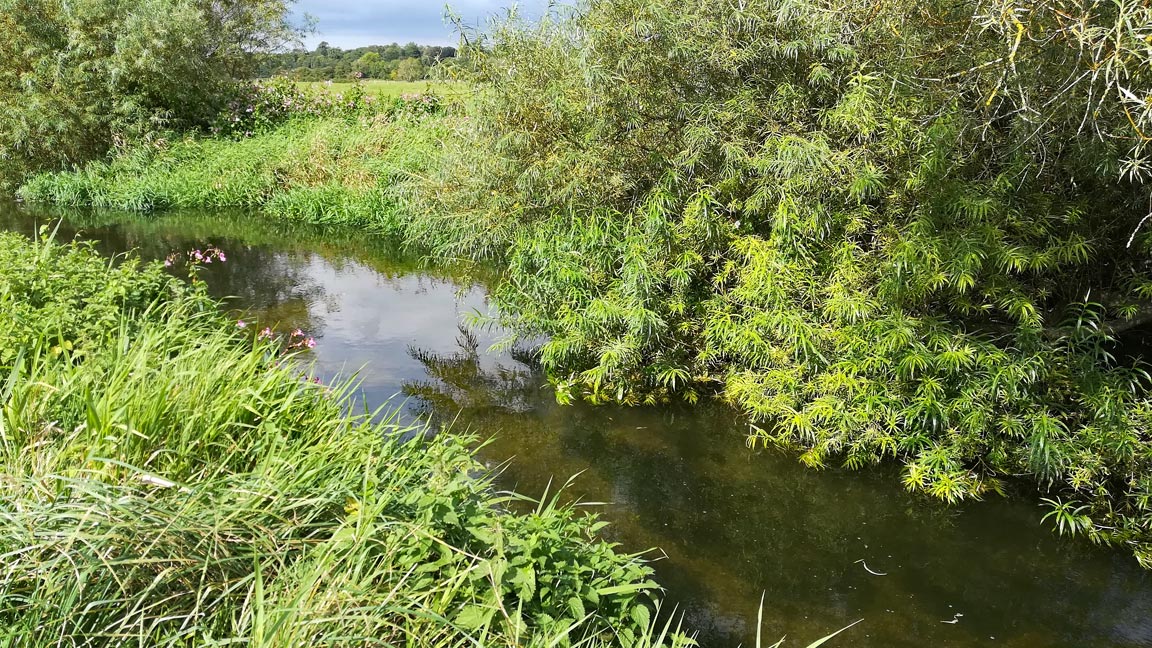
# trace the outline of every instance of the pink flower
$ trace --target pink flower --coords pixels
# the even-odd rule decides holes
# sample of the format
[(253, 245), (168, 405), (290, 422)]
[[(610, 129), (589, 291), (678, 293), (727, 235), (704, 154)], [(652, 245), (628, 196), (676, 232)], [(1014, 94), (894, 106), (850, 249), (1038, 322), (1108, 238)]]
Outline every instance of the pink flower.
[(294, 338), (295, 337), (303, 336), (303, 331), (302, 333), (301, 329), (297, 328), (297, 329), (293, 330), (291, 334)]
[(242, 329), (247, 327), (247, 323), (243, 320), (239, 320), (236, 325), (237, 327)]
[(306, 339), (305, 344), (309, 349), (315, 348), (317, 343), (316, 342), (314, 338), (310, 337)]
[(268, 339), (273, 337), (273, 333), (271, 329), (266, 327), (259, 333), (259, 339)]

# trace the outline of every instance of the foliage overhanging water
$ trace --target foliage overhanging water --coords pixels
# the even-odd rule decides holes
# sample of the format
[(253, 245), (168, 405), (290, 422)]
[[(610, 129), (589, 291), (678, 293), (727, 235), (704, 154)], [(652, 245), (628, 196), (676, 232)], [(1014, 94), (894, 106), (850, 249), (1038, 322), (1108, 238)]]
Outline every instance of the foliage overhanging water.
[[(629, 551), (657, 547), (668, 557), (657, 563), (658, 575), (706, 646), (751, 643), (755, 635), (756, 608), (763, 591), (766, 636), (784, 633), (801, 645), (862, 617), (864, 621), (838, 643), (856, 646), (1152, 646), (1152, 579), (1127, 554), (1060, 539), (1038, 524), (1043, 511), (1031, 499), (995, 500), (952, 508), (902, 492), (887, 468), (870, 472), (810, 471), (782, 452), (746, 450), (744, 426), (733, 412), (719, 407), (629, 409), (557, 405), (542, 376), (511, 353), (485, 353), (498, 334), (458, 330), (463, 313), (486, 309), (483, 289), (444, 269), (428, 268), (388, 246), (351, 232), (290, 229), (228, 212), (139, 219), (73, 214), (60, 230), (66, 236), (79, 229), (108, 253), (138, 248), (144, 257), (161, 259), (173, 252), (214, 244), (227, 252), (228, 262), (209, 266), (202, 275), (215, 296), (236, 296), (235, 306), (259, 322), (304, 330), (320, 342), (313, 352), (320, 376), (359, 371), (367, 405), (375, 407), (400, 394), (408, 417), (431, 417), (494, 439), (480, 453), (494, 468), (508, 461), (501, 482), (530, 495), (583, 470), (569, 494), (587, 501), (610, 502), (597, 508), (614, 524), (607, 531)], [(0, 209), (0, 226), (28, 232), (50, 220), (48, 214), (7, 207)]]

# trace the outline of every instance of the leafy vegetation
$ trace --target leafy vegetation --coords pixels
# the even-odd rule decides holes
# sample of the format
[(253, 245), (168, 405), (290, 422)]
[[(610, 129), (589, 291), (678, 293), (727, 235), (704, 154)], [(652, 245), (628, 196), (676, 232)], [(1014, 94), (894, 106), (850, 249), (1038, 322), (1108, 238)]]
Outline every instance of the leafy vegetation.
[(369, 79), (366, 80), (309, 82), (305, 81), (296, 82), (298, 86), (310, 90), (324, 90), (332, 92), (346, 92), (357, 86), (361, 87), (365, 93), (383, 98), (399, 98), (405, 95), (422, 94), (450, 98), (454, 98), (466, 93), (467, 89), (461, 85), (438, 79), (427, 79), (421, 83), (416, 83), (404, 81)]
[(2, 0), (0, 10), (0, 188), (11, 189), (30, 173), (70, 167), (101, 157), (111, 149), (147, 139), (159, 130), (195, 128), (209, 123), (229, 99), (237, 82), (251, 77), (254, 51), (276, 49), (297, 39), (298, 31), (289, 21), (289, 5), (283, 0), (145, 0), (137, 3), (114, 0)]
[[(0, 311), (6, 326), (0, 372), (5, 406), (0, 414), (0, 459), (6, 494), (0, 509), (5, 531), (0, 537), (0, 636), (7, 645), (176, 645), (242, 642), (285, 646), (320, 640), (342, 646), (381, 641), (407, 645), (650, 645), (684, 643), (652, 619), (654, 586), (643, 563), (593, 538), (601, 524), (550, 497), (538, 502), (493, 491), (462, 439), (347, 415), (354, 385), (323, 386), (308, 380), (273, 341), (254, 338), (223, 317), (198, 287), (130, 259), (110, 265), (91, 249), (1, 235)], [(526, 504), (529, 512), (512, 514), (509, 508)]]
[[(475, 93), (433, 120), (406, 122), (429, 139), (390, 132), (411, 153), (406, 163), (375, 167), (402, 208), (365, 210), (440, 257), (493, 260), (507, 269), (495, 296), (507, 323), (524, 335), (546, 337), (540, 356), (563, 398), (636, 404), (716, 394), (747, 412), (753, 424), (752, 441), (795, 448), (806, 464), (861, 466), (892, 457), (904, 463), (904, 485), (952, 502), (1000, 491), (1008, 476), (1031, 478), (1049, 501), (1058, 530), (1131, 548), (1145, 565), (1152, 565), (1152, 407), (1144, 365), (1118, 351), (1122, 336), (1151, 317), (1148, 134), (1152, 128), (1152, 8), (1138, 0), (1072, 3), (750, 0), (743, 2), (598, 0), (574, 10), (555, 9), (538, 24), (510, 18), (466, 39), (470, 46), (451, 71)], [(145, 164), (120, 171), (111, 166), (36, 181), (25, 197), (69, 197), (49, 187), (109, 187), (162, 165)], [(340, 202), (315, 192), (317, 203)]]
[(270, 53), (262, 57), (257, 72), (260, 77), (271, 77), (282, 76), (302, 81), (327, 81), (345, 79), (388, 79), (404, 81), (416, 81), (424, 78), (433, 67), (456, 57), (457, 49), (449, 46), (422, 46), (415, 43), (376, 45), (345, 50), (322, 41), (314, 50), (299, 49)]
[(498, 23), (458, 73), (480, 91), (426, 176), (410, 189), (414, 239), (432, 244), (440, 255), (500, 259), (508, 266), (508, 279), (495, 294), (509, 322), (527, 334), (548, 337), (540, 353), (563, 398), (640, 403), (717, 393), (747, 412), (756, 426), (751, 440), (796, 448), (806, 464), (859, 466), (893, 456), (905, 462), (904, 485), (953, 502), (999, 490), (1006, 475), (1028, 475), (1078, 517), (1062, 528), (1129, 547), (1152, 565), (1152, 455), (1146, 373), (1115, 353), (1115, 337), (1145, 321), (1150, 303), (1147, 156), (1152, 60), (1146, 44), (1152, 9), (1139, 2), (1059, 4), (756, 0), (741, 3), (603, 0), (571, 15), (555, 13), (540, 24)]
[(423, 157), (418, 153), (428, 148), (438, 135), (436, 115), (440, 103), (431, 95), (377, 101), (362, 92), (329, 94), (301, 91), (288, 82), (263, 86), (246, 102), (237, 103), (232, 116), (220, 120), (219, 134), (231, 133), (240, 140), (190, 136), (171, 142), (162, 139), (105, 163), (92, 163), (76, 174), (38, 175), (19, 191), (25, 200), (140, 210), (171, 208), (236, 206), (258, 208), (283, 219), (323, 224), (343, 223), (369, 226), (381, 233), (396, 233), (400, 211), (395, 183), (402, 174), (419, 172)]

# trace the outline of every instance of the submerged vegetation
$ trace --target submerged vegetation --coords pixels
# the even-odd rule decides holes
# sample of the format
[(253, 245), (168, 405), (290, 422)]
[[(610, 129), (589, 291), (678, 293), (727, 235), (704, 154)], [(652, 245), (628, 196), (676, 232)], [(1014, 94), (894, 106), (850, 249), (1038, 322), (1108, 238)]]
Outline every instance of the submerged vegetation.
[(515, 495), (496, 493), (461, 438), (349, 414), (354, 384), (324, 386), (306, 378), (276, 343), (229, 322), (199, 288), (164, 273), (162, 266), (125, 259), (111, 265), (90, 248), (0, 234), (0, 316), (7, 325), (1, 335), (0, 469), (6, 495), (1, 506), (0, 640), (7, 645), (217, 645), (239, 641), (255, 645), (294, 646), (317, 641), (334, 645), (653, 645), (682, 643), (654, 618), (654, 587), (645, 564), (593, 538), (601, 523), (550, 497), (535, 504)]
[[(258, 206), (278, 216), (362, 222), (402, 236), (438, 257), (491, 260), (506, 271), (494, 294), (505, 322), (523, 335), (547, 337), (539, 353), (562, 398), (634, 404), (717, 395), (745, 411), (753, 423), (751, 441), (793, 447), (810, 466), (901, 460), (905, 486), (953, 502), (1002, 490), (1005, 478), (1025, 476), (1036, 483), (1059, 530), (1130, 548), (1145, 565), (1152, 565), (1152, 408), (1145, 365), (1117, 352), (1119, 336), (1146, 323), (1152, 310), (1149, 137), (1152, 127), (1152, 8), (1137, 0), (1070, 3), (753, 0), (741, 3), (667, 0), (597, 0), (529, 25), (512, 18), (478, 35), (451, 71), (474, 92), (442, 110), (408, 120), (303, 116), (240, 140), (194, 138), (158, 154), (130, 152), (72, 173), (42, 176), (23, 188), (25, 199), (131, 207), (227, 204)], [(297, 169), (333, 169), (314, 179)]]

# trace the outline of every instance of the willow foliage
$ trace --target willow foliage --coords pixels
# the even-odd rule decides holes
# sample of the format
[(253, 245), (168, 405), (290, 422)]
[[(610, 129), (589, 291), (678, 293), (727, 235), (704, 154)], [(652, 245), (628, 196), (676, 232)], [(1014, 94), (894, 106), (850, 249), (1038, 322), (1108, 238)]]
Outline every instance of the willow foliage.
[(1143, 369), (1117, 353), (1116, 339), (1151, 313), (1148, 141), (1152, 126), (1152, 7), (1136, 0), (1031, 2), (798, 0), (598, 0), (531, 25), (511, 16), (483, 36), (469, 33), (468, 57), (452, 70), (480, 88), (468, 113), (457, 117), (434, 172), (413, 187), (414, 236), (447, 256), (495, 257), (511, 268), (497, 298), (520, 331), (549, 337), (541, 353), (564, 398), (638, 403), (719, 393), (753, 417), (754, 441), (795, 447), (813, 467), (839, 461), (854, 467), (894, 456), (905, 462), (904, 484), (952, 502), (1003, 489), (1003, 475), (1031, 474), (1052, 502), (1059, 527), (1128, 546), (1152, 564), (1152, 406)]
[(296, 37), (297, 31), (288, 21), (288, 0), (0, 0), (0, 187), (12, 187), (32, 173), (71, 167), (100, 157), (113, 148), (165, 128), (178, 129), (207, 125), (227, 101), (235, 81), (247, 79), (252, 71), (251, 53), (278, 47)]

